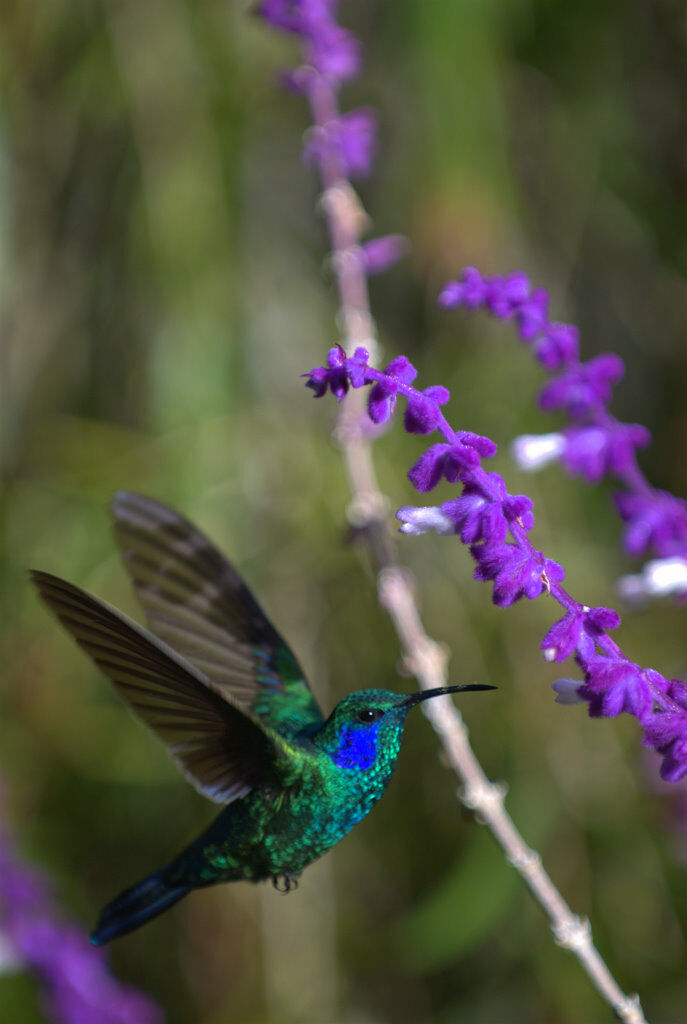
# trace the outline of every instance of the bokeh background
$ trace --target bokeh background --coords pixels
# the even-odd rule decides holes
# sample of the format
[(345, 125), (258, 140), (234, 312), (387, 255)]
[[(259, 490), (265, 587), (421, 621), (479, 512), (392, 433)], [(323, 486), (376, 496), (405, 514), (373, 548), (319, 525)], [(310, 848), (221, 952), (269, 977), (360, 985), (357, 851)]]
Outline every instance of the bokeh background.
[[(335, 337), (336, 311), (314, 176), (299, 163), (306, 105), (275, 87), (278, 69), (295, 61), (295, 49), (234, 0), (54, 0), (44, 3), (7, 0), (0, 19), (3, 350), (2, 746), (5, 815), (27, 860), (49, 872), (64, 909), (90, 927), (103, 902), (179, 850), (213, 815), (38, 602), (25, 577), (29, 566), (57, 572), (138, 616), (111, 538), (107, 505), (115, 488), (138, 489), (174, 504), (211, 534), (238, 565), (297, 652), (326, 707), (355, 687), (408, 687), (397, 675), (398, 645), (376, 600), (370, 567), (345, 538), (346, 482), (330, 433), (336, 411), (329, 399), (314, 403), (298, 375), (320, 362)], [(684, 290), (684, 10), (674, 0), (379, 0), (342, 3), (342, 20), (366, 45), (366, 71), (343, 95), (344, 106), (371, 105), (380, 112), (380, 144), (375, 173), (360, 189), (377, 233), (404, 232), (412, 255), (370, 286), (384, 352), (410, 356), (424, 385), (441, 382), (452, 390), (451, 420), (500, 442), (495, 467), (537, 504), (536, 544), (567, 567), (571, 592), (589, 603), (618, 605), (613, 581), (634, 568), (623, 553), (609, 485), (592, 488), (552, 468), (532, 479), (515, 471), (506, 452), (514, 434), (554, 429), (535, 405), (542, 374), (508, 328), (434, 309), (438, 287), (468, 262), (494, 273), (520, 268), (551, 291), (554, 316), (580, 324), (584, 357), (616, 350), (628, 364), (613, 407), (618, 417), (649, 425), (655, 441), (641, 459), (653, 483), (687, 496), (687, 373)], [(553, 945), (542, 915), (486, 834), (460, 808), (430, 728), (419, 715), (409, 725), (396, 778), (376, 812), (303, 878), (295, 896), (240, 884), (201, 892), (111, 949), (112, 969), (162, 1003), (170, 1024), (445, 1022), (586, 1022), (612, 1019), (570, 956)], [(492, 778), (508, 780), (512, 813), (575, 909), (591, 917), (598, 944), (626, 989), (639, 990), (652, 1022), (682, 1020), (686, 1001), (687, 793), (661, 783), (634, 720), (594, 721), (551, 700), (555, 669), (542, 661), (537, 644), (556, 614), (547, 600), (496, 610), (457, 541), (402, 538), (403, 556), (416, 572), (428, 631), (451, 647), (451, 679), (498, 683), (498, 695), (462, 700), (475, 746)], [(686, 676), (685, 607), (666, 602), (626, 613), (619, 637), (629, 656), (670, 676)], [(393, 507), (414, 501), (405, 473), (424, 443), (396, 429), (376, 443), (377, 466)], [(38, 1024), (42, 1019), (33, 979), (14, 971), (0, 976), (2, 1024)]]

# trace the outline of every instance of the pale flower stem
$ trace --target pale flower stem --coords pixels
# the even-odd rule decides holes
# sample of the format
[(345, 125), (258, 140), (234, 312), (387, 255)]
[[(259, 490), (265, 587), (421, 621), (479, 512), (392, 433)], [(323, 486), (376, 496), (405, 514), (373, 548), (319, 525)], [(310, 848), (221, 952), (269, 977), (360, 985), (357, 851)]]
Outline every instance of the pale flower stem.
[[(489, 781), (469, 744), (468, 733), (458, 709), (447, 697), (424, 703), (425, 713), (439, 737), (447, 760), (461, 781), (458, 798), (473, 811), (477, 820), (487, 826), (546, 914), (556, 942), (574, 953), (599, 993), (624, 1024), (647, 1024), (637, 995), (625, 996), (593, 943), (589, 921), (573, 913), (541, 864), (541, 857), (526, 844), (504, 806), (506, 787)], [(424, 689), (447, 685), (448, 652), (425, 633), (413, 595), (413, 575), (397, 562), (394, 539), (387, 521), (388, 502), (379, 491), (370, 443), (361, 430), (365, 409), (365, 398), (362, 388), (351, 391), (344, 402), (335, 433), (341, 448), (352, 497), (347, 513), (354, 528), (365, 537), (378, 574), (378, 599), (391, 618), (403, 649), (405, 664)], [(366, 217), (356, 194), (338, 167), (329, 162), (322, 169), (322, 202), (332, 249), (332, 265), (339, 295), (342, 342), (349, 356), (360, 344), (370, 351), (370, 363), (375, 362), (376, 330), (370, 311), (365, 271), (356, 254)], [(334, 92), (323, 88), (311, 104), (315, 124), (338, 114)]]

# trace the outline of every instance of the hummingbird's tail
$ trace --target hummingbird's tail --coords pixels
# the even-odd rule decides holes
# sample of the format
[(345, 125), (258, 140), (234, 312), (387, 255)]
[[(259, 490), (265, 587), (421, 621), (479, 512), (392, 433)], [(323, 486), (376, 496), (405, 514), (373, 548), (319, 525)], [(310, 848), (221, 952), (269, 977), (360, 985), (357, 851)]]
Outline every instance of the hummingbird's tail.
[(169, 885), (165, 880), (166, 869), (162, 868), (122, 893), (106, 906), (101, 913), (98, 923), (90, 938), (91, 943), (97, 947), (117, 937), (136, 929), (171, 906), (189, 892), (193, 886), (177, 885)]

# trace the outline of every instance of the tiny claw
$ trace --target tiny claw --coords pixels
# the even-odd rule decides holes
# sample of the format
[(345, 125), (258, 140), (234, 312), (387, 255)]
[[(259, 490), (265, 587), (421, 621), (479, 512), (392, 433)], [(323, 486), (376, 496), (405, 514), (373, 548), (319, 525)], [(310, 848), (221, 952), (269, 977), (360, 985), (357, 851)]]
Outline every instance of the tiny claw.
[(272, 875), (272, 882), (274, 887), (277, 891), (285, 894), (298, 888), (299, 880), (299, 875), (290, 873), (287, 872), (281, 875)]

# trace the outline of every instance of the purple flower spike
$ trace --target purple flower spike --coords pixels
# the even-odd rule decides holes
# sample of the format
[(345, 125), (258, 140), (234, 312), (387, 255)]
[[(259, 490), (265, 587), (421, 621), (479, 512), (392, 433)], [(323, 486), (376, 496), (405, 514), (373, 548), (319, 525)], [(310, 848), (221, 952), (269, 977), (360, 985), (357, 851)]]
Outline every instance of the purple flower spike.
[(470, 550), (477, 563), (474, 578), (481, 581), (494, 581), (493, 603), (505, 608), (524, 596), (530, 599), (535, 599), (553, 583), (561, 581), (564, 577), (564, 572), (561, 566), (552, 560), (543, 558), (540, 552), (530, 552), (510, 543), (495, 544), (489, 543), (482, 545), (473, 545)]
[(397, 234), (377, 238), (365, 242), (360, 248), (363, 265), (365, 272), (369, 276), (383, 272), (390, 268), (408, 252), (409, 246), (408, 240), (402, 235)]
[(589, 714), (593, 717), (615, 717), (623, 712), (630, 713), (644, 723), (652, 711), (653, 701), (651, 690), (642, 670), (639, 666), (622, 658), (597, 655), (587, 661), (585, 675), (585, 683), (579, 692), (589, 703)]
[(624, 374), (624, 365), (620, 357), (613, 354), (601, 354), (585, 364), (580, 364), (552, 381), (543, 388), (540, 397), (540, 406), (545, 411), (564, 410), (572, 419), (581, 419), (591, 412), (607, 405), (611, 397), (611, 388)]

